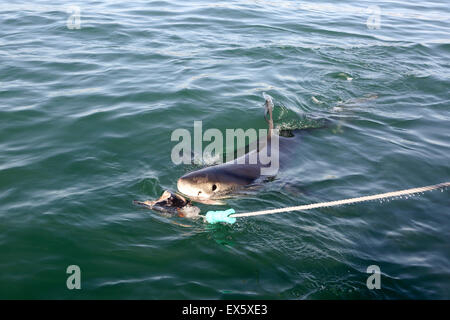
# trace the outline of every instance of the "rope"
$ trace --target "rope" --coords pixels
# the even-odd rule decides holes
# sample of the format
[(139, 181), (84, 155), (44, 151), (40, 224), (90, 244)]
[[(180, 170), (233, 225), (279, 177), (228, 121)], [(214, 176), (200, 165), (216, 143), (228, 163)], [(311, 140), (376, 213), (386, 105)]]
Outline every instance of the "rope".
[(308, 210), (318, 208), (336, 206), (345, 204), (349, 204), (368, 201), (408, 195), (444, 188), (450, 186), (450, 182), (446, 182), (442, 183), (418, 188), (407, 189), (399, 191), (385, 193), (368, 196), (360, 197), (328, 202), (315, 203), (306, 205), (295, 206), (291, 207), (274, 209), (243, 213), (232, 214), (228, 216), (232, 218), (243, 217), (256, 216), (270, 214), (280, 213), (293, 211)]

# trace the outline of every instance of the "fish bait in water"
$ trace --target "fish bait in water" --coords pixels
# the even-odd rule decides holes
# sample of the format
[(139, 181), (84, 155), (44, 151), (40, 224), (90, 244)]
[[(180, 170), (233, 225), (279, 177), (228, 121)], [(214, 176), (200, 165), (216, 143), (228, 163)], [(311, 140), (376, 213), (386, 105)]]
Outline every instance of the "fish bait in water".
[(200, 209), (197, 207), (192, 205), (190, 201), (181, 196), (170, 191), (166, 190), (158, 200), (152, 201), (148, 200), (144, 202), (135, 200), (132, 202), (137, 205), (143, 206), (149, 209), (157, 211), (176, 216), (190, 218), (195, 218), (199, 217)]

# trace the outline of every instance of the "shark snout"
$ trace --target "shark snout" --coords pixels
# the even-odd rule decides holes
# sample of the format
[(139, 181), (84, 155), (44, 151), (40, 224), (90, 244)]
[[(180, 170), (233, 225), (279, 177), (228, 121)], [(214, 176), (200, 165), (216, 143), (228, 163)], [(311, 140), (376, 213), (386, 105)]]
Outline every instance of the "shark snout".
[(184, 176), (179, 178), (177, 182), (177, 187), (179, 192), (190, 198), (194, 198), (200, 200), (209, 199), (213, 193), (207, 191), (207, 184), (198, 181), (198, 179), (193, 179), (189, 176)]
[(198, 197), (200, 192), (201, 195), (201, 191), (199, 191), (187, 180), (182, 177), (178, 179), (177, 183), (177, 187), (178, 191), (187, 196), (192, 197)]
[(177, 188), (179, 192), (184, 193), (183, 191), (185, 191), (186, 187), (185, 188), (185, 183), (183, 179), (184, 178), (179, 178), (177, 182)]

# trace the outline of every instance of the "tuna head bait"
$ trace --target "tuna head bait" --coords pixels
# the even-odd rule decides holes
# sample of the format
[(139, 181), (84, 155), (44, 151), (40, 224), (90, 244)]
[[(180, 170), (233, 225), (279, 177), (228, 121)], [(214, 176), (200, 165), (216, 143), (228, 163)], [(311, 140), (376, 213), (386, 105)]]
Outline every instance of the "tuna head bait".
[(168, 214), (181, 217), (191, 218), (195, 218), (199, 217), (200, 209), (197, 207), (192, 205), (190, 201), (179, 195), (170, 191), (166, 190), (158, 200), (152, 201), (148, 200), (144, 202), (135, 200), (132, 202), (137, 205), (143, 206), (150, 209)]

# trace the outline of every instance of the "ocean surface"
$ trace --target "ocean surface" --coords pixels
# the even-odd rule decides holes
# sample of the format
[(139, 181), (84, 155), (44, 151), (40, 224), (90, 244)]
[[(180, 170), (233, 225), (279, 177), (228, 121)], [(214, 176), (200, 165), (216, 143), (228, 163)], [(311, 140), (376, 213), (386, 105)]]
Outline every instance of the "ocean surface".
[[(292, 165), (248, 195), (229, 199), (224, 206), (199, 205), (202, 211), (232, 209), (242, 212), (351, 198), (450, 181), (450, 7), (448, 1), (279, 1), (257, 0), (214, 1), (72, 1), (1, 1), (0, 6), (0, 299), (426, 299), (450, 299), (450, 203), (448, 190), (438, 190), (413, 197), (241, 219), (232, 225), (206, 223), (162, 215), (134, 205), (132, 201), (158, 198), (165, 189), (175, 191), (179, 176), (214, 162), (173, 163), (171, 133), (179, 127), (193, 132), (194, 121), (203, 120), (203, 129), (265, 128), (262, 91), (274, 98), (275, 125), (280, 128), (307, 129), (323, 118), (332, 120), (331, 126), (318, 130), (308, 130), (292, 147)], [(69, 265), (78, 265), (81, 271), (81, 290), (66, 287)], [(379, 266), (381, 288), (370, 290), (366, 284), (369, 265)]]

